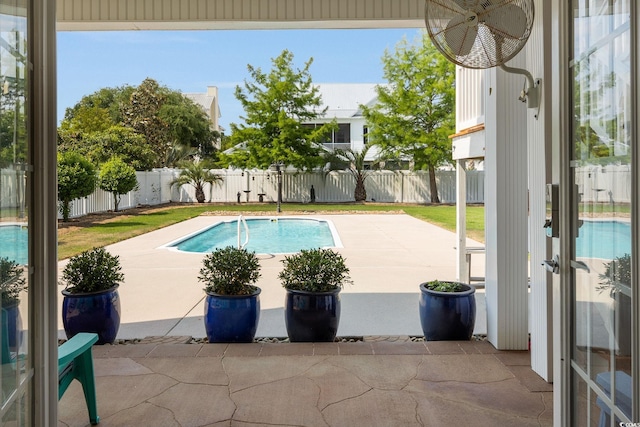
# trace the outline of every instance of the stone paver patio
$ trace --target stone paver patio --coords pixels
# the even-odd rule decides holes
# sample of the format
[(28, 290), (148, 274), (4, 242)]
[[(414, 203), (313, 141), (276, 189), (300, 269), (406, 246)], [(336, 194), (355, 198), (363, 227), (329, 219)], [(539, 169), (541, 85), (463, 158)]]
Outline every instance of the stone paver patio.
[[(137, 344), (94, 347), (101, 426), (343, 426), (347, 427), (432, 426), (468, 425), (481, 426), (552, 426), (552, 387), (530, 370), (529, 352), (498, 352), (487, 342), (364, 342), (351, 343), (199, 344)], [(89, 424), (80, 386), (76, 382), (65, 394), (59, 404), (59, 426), (84, 426)]]

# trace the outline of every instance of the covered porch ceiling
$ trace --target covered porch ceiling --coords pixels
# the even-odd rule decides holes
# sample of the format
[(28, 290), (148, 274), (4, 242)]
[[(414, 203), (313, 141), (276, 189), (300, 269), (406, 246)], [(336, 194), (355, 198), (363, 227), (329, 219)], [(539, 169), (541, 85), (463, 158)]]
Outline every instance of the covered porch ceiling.
[(424, 26), (424, 0), (90, 0), (57, 0), (57, 31), (187, 30), (308, 29), (416, 28)]

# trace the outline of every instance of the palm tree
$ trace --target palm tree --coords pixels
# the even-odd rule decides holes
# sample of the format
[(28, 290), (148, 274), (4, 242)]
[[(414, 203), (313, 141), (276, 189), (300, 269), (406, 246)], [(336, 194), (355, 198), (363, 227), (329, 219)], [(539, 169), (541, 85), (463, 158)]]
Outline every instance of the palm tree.
[[(335, 150), (334, 155), (340, 165), (342, 162), (342, 168), (346, 168), (353, 176), (356, 182), (354, 193), (355, 202), (365, 201), (367, 197), (365, 181), (369, 175), (371, 169), (365, 169), (365, 158), (372, 145), (366, 145), (361, 151), (357, 151), (350, 148), (342, 150)], [(378, 165), (381, 161), (380, 156), (372, 162), (371, 167)]]
[(180, 162), (181, 171), (178, 177), (170, 183), (171, 186), (176, 185), (181, 186), (186, 184), (191, 185), (195, 188), (195, 195), (198, 203), (205, 203), (204, 185), (207, 183), (212, 184), (222, 182), (223, 178), (222, 176), (214, 173), (209, 169), (206, 166), (205, 162), (196, 161)]

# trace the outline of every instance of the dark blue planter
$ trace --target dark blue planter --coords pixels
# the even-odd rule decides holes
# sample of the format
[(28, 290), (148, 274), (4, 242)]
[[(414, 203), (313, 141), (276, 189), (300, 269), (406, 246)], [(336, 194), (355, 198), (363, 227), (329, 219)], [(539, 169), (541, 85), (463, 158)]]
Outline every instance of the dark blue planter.
[(208, 292), (205, 301), (204, 323), (208, 340), (213, 343), (218, 342), (252, 342), (255, 336), (257, 330), (260, 314), (260, 302), (259, 295), (261, 291), (259, 288), (251, 295), (233, 296), (221, 295)]
[(427, 289), (424, 282), (420, 287), (421, 292), (419, 306), (421, 323), (426, 341), (451, 340), (470, 340), (474, 329), (476, 313), (475, 288), (462, 283), (464, 290), (459, 292), (440, 292)]
[(17, 352), (21, 344), (22, 340), (22, 322), (18, 302), (16, 304), (4, 307), (2, 308), (6, 313), (8, 342), (10, 350)]
[(337, 333), (340, 317), (340, 287), (335, 290), (321, 293), (291, 290), (286, 289), (285, 310), (285, 320), (288, 337), (291, 342), (334, 342)]
[(120, 301), (117, 285), (109, 290), (93, 293), (83, 293), (77, 294), (62, 290), (64, 297), (62, 311), (64, 329), (68, 340), (80, 332), (96, 333), (99, 338), (97, 344), (113, 343), (116, 338), (120, 323), (121, 316)]

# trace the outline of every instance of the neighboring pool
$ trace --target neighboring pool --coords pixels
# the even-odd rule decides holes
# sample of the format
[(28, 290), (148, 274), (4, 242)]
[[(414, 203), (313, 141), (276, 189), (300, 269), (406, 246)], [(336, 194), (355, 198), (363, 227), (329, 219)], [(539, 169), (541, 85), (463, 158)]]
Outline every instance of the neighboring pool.
[(15, 261), (19, 264), (27, 264), (28, 260), (28, 231), (25, 225), (0, 225), (0, 257), (4, 258), (8, 258)]
[[(342, 246), (336, 230), (330, 221), (311, 219), (285, 218), (258, 218), (254, 219), (246, 219), (249, 230), (249, 241), (245, 248), (256, 253), (280, 254), (287, 253), (296, 253), (303, 249), (338, 247)], [(237, 246), (238, 223), (236, 219), (219, 223), (163, 246), (187, 252), (205, 253), (228, 246)], [(245, 241), (245, 228), (241, 224), (241, 244)]]
[(579, 230), (579, 236), (576, 242), (576, 256), (584, 258), (599, 258), (609, 260), (631, 253), (631, 227), (629, 222), (613, 221), (595, 221), (585, 220)]

